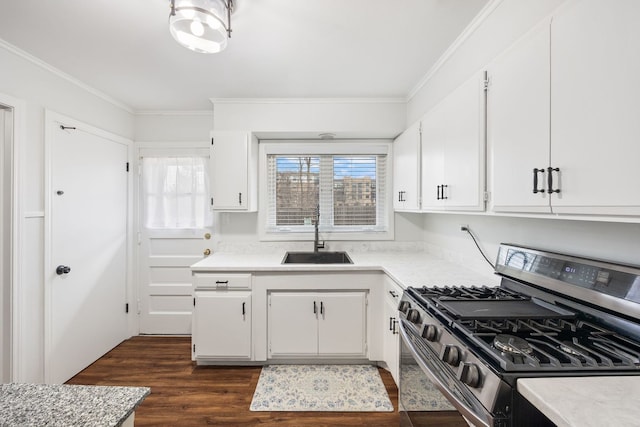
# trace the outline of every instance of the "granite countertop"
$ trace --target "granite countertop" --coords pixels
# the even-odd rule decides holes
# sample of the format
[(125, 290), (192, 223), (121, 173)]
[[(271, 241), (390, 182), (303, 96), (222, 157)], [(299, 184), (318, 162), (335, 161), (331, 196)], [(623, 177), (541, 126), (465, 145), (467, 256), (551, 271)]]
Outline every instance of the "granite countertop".
[(638, 396), (640, 396), (640, 376), (617, 376), (613, 377), (578, 377), (532, 378), (516, 380), (518, 392), (535, 406), (559, 427), (636, 426), (640, 425), (640, 405), (638, 405)]
[(354, 264), (281, 264), (285, 251), (281, 250), (268, 253), (253, 253), (249, 254), (220, 252), (215, 253), (191, 266), (192, 272), (276, 272), (351, 271), (383, 271), (404, 288), (409, 286), (458, 285), (466, 286), (477, 285), (495, 286), (499, 284), (499, 276), (490, 273), (482, 274), (451, 262), (443, 260), (425, 252), (348, 252)]
[(32, 426), (42, 426), (61, 427), (80, 426), (105, 427), (120, 426), (127, 419), (150, 392), (150, 388), (142, 387), (96, 386), (78, 385), (21, 384), (13, 383), (11, 384), (2, 384), (0, 390), (0, 426), (6, 427), (15, 426), (25, 427)]

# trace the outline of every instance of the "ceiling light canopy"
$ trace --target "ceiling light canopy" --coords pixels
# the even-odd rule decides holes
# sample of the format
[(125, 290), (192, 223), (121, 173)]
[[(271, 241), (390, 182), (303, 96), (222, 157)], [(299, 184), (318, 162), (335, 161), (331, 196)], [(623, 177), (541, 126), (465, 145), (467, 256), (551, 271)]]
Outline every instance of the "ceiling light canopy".
[(171, 0), (171, 11), (169, 22), (170, 31), (175, 40), (184, 47), (199, 53), (216, 53), (224, 50), (231, 35), (230, 19), (234, 4), (234, 0)]

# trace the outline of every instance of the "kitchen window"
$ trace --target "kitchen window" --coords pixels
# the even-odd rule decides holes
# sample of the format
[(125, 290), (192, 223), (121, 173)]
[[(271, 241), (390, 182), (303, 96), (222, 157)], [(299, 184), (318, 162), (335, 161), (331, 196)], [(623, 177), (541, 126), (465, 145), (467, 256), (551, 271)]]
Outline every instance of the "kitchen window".
[(319, 212), (319, 230), (325, 240), (367, 239), (387, 239), (390, 233), (390, 216), (387, 190), (389, 186), (387, 169), (389, 145), (377, 141), (370, 144), (350, 142), (331, 142), (320, 144), (305, 141), (298, 144), (291, 142), (277, 142), (261, 143), (261, 157), (265, 166), (263, 190), (261, 194), (264, 201), (261, 236), (264, 240), (307, 239), (314, 230), (314, 225)]

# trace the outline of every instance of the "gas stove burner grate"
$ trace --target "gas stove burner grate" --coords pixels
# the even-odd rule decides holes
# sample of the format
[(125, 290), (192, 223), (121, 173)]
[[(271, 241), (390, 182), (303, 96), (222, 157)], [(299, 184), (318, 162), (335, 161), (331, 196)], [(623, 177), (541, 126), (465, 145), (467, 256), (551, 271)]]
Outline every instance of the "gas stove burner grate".
[(577, 357), (583, 356), (583, 353), (576, 348), (573, 344), (572, 342), (564, 341), (557, 346), (563, 352), (573, 356), (579, 356)]
[(444, 301), (451, 300), (528, 300), (529, 297), (507, 289), (499, 287), (477, 286), (468, 287), (458, 286), (440, 286), (428, 287), (424, 286), (420, 288), (411, 288), (418, 298), (435, 299)]

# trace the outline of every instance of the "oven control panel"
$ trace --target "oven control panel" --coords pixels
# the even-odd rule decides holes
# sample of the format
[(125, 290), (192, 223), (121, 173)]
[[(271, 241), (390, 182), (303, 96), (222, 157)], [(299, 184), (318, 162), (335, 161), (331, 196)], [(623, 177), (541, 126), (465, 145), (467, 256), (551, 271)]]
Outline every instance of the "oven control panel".
[(562, 255), (533, 249), (503, 244), (500, 248), (496, 265), (496, 272), (523, 279), (535, 284), (540, 282), (543, 286), (551, 278), (551, 284), (558, 282), (633, 302), (640, 303), (640, 267), (625, 266), (573, 256)]

